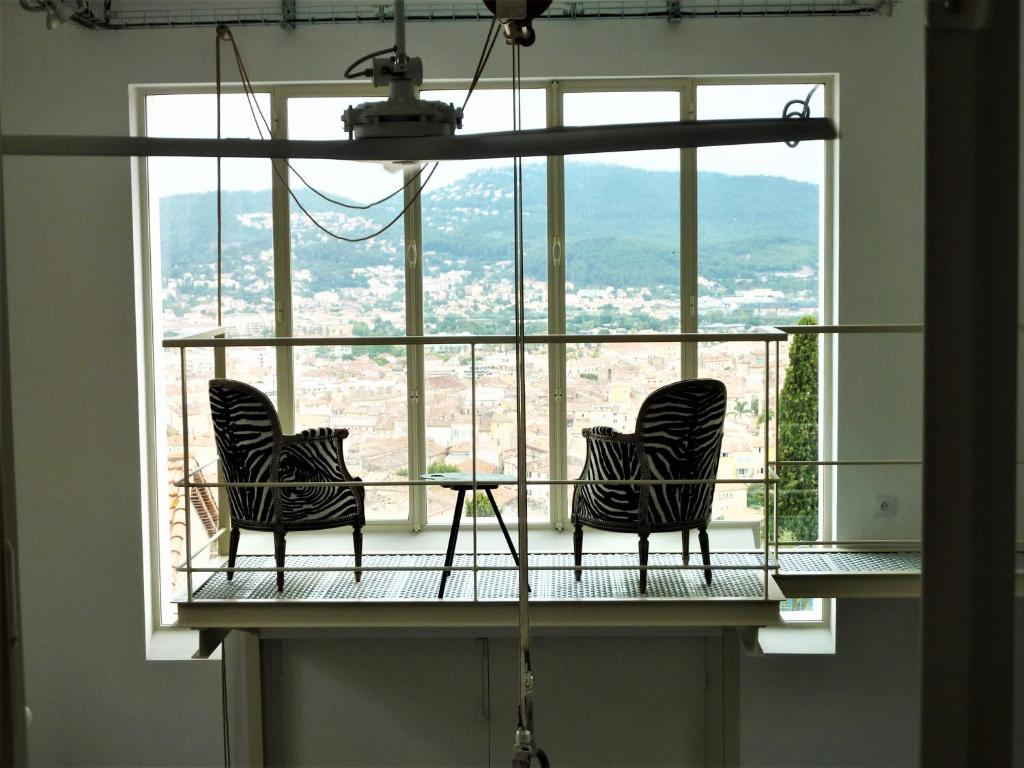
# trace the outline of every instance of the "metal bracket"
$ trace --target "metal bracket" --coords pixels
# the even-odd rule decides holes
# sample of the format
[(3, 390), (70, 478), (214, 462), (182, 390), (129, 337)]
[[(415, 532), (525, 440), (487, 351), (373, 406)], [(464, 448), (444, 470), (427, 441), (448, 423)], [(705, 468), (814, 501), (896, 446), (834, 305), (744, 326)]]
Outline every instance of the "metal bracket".
[(209, 659), (211, 656), (223, 642), (227, 635), (232, 630), (217, 628), (215, 629), (199, 629), (199, 646), (197, 652), (191, 657), (194, 659)]
[(667, 19), (669, 23), (679, 23), (682, 18), (681, 5), (680, 0), (668, 0), (666, 7)]
[(932, 28), (942, 30), (976, 32), (990, 28), (992, 0), (929, 0), (927, 11), (927, 25)]

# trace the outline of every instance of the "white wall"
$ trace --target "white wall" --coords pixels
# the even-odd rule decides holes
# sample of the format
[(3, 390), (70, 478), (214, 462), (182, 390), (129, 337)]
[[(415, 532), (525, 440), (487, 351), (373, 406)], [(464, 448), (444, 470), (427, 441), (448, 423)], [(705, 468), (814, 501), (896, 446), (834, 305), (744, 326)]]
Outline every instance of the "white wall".
[[(30, 744), (36, 764), (207, 764), (219, 761), (218, 669), (208, 663), (145, 663), (140, 446), (135, 271), (129, 162), (121, 159), (9, 159), (5, 165), (19, 524), (28, 693), (36, 717)], [(920, 320), (922, 259), (922, 23), (919, 3), (903, 3), (893, 18), (696, 21), (675, 25), (654, 21), (538, 24), (539, 42), (522, 57), (527, 77), (839, 72), (842, 98), (837, 299), (838, 319), (848, 322)], [(90, 33), (70, 26), (46, 33), (42, 17), (3, 3), (3, 129), (11, 133), (125, 134), (128, 130), (129, 84), (209, 82), (213, 79), (213, 30)], [(919, 449), (919, 354), (893, 350), (871, 361), (844, 347), (840, 360), (840, 456), (862, 457), (875, 451), (860, 441), (891, 429), (901, 433), (898, 456)], [(353, 57), (389, 43), (386, 26), (308, 26), (289, 33), (273, 27), (237, 31), (254, 80), (337, 80)], [(424, 56), (429, 76), (464, 78), (472, 71), (485, 24), (411, 24), (411, 50)], [(914, 481), (867, 479), (841, 483), (842, 532), (879, 531), (866, 500), (897, 489), (902, 510), (893, 531), (917, 531)], [(779, 685), (791, 699), (817, 695), (816, 680), (753, 675), (752, 684), (763, 696)], [(907, 381), (879, 383), (878, 374), (899, 366)]]

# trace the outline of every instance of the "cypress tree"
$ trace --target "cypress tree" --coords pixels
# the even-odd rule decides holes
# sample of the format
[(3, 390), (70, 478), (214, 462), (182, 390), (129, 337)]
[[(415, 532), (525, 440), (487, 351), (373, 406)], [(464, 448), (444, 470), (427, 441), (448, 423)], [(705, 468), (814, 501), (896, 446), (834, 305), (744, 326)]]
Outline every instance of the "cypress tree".
[[(805, 461), (818, 459), (818, 350), (817, 335), (797, 334), (790, 340), (788, 371), (780, 394), (779, 453), (779, 461)], [(813, 465), (780, 467), (778, 511), (780, 523), (780, 538), (792, 540), (815, 540), (818, 535), (818, 467)], [(817, 323), (813, 317), (805, 316), (798, 322), (803, 326)]]

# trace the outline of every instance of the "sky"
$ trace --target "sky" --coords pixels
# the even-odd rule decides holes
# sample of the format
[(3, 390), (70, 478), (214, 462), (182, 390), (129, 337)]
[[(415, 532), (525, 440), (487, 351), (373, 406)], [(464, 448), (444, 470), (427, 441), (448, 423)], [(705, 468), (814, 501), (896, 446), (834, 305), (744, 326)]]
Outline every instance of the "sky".
[[(821, 184), (824, 166), (824, 142), (805, 142), (793, 150), (783, 144), (700, 148), (697, 155), (698, 170), (737, 174), (772, 175)], [(565, 93), (563, 107), (565, 125), (591, 125), (679, 120), (679, 98), (676, 92)], [(803, 84), (782, 85), (713, 85), (697, 86), (697, 119), (715, 119), (781, 116), (786, 101), (805, 98), (811, 86)], [(375, 164), (338, 161), (293, 161), (293, 167), (318, 189), (367, 203), (386, 195), (403, 185), (402, 174)], [(212, 94), (147, 96), (147, 127), (150, 136), (175, 137), (212, 137), (216, 135), (216, 100)], [(288, 109), (289, 137), (297, 139), (345, 139), (341, 114), (347, 106), (369, 100), (365, 98), (324, 97), (290, 99)], [(216, 161), (208, 158), (152, 158), (148, 183), (154, 196), (216, 190)], [(462, 134), (512, 129), (511, 94), (509, 90), (480, 90), (475, 91), (466, 109)], [(263, 190), (271, 187), (271, 165), (267, 160), (226, 159), (222, 161), (222, 185), (225, 190)], [(679, 170), (679, 151), (661, 150), (571, 157), (571, 162), (608, 162), (650, 170)], [(222, 96), (222, 136), (258, 138), (257, 122), (267, 135), (258, 113), (254, 116), (243, 94)], [(437, 188), (453, 182), (477, 169), (512, 161), (443, 161), (430, 181), (429, 188)], [(524, 89), (522, 96), (523, 129), (544, 127), (545, 94), (542, 89)], [(423, 90), (422, 98), (462, 104), (466, 92)], [(811, 116), (823, 116), (823, 89), (819, 88), (811, 99)], [(258, 94), (258, 105), (269, 121), (269, 95)], [(299, 189), (302, 183), (293, 178), (291, 186)], [(544, 162), (539, 157), (525, 162)]]

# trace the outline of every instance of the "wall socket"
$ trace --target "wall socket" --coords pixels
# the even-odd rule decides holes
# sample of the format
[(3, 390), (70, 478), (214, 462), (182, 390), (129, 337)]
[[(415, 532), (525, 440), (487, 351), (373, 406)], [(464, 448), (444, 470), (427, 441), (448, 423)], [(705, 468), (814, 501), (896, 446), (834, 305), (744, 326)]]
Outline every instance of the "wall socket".
[(897, 497), (889, 495), (878, 495), (875, 500), (875, 515), (878, 517), (894, 517), (897, 513)]

